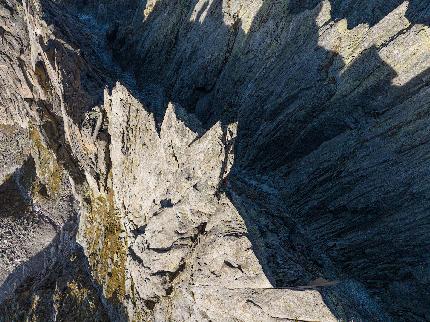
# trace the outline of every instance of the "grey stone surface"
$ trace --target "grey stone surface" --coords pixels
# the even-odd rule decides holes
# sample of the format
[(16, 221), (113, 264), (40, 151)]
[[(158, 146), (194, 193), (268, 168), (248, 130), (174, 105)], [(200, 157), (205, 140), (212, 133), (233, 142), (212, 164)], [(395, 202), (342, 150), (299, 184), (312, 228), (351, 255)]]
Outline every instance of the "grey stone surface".
[[(162, 83), (170, 95), (196, 113), (203, 122), (209, 125), (219, 120), (238, 123), (234, 170), (229, 180), (233, 194), (246, 175), (258, 187), (273, 181), (276, 190), (280, 192), (285, 211), (328, 256), (340, 274), (360, 280), (396, 319), (428, 319), (428, 288), (428, 202), (424, 191), (428, 190), (428, 170), (423, 165), (428, 154), (426, 140), (430, 57), (428, 49), (429, 29), (429, 5), (421, 1), (357, 1), (353, 4), (347, 1), (232, 1), (191, 1), (172, 4), (168, 1), (151, 1), (146, 4), (149, 13), (143, 20), (139, 11), (131, 22), (122, 25), (113, 46), (119, 60), (145, 62), (134, 67), (141, 83)], [(281, 264), (267, 263), (266, 271), (276, 275)], [(268, 227), (267, 222), (252, 221), (249, 226)], [(275, 256), (286, 262), (277, 247)], [(280, 285), (290, 285), (291, 281), (279, 280)], [(130, 36), (129, 29), (140, 31)], [(170, 19), (162, 19), (167, 11)]]
[(0, 113), (1, 206), (0, 321), (61, 321), (65, 320), (100, 321), (426, 321), (430, 319), (429, 176), (428, 166), (430, 34), (430, 6), (427, 1), (267, 0), (199, 0), (95, 1), (5, 0), (0, 2)]
[(16, 170), (20, 168), (30, 153), (27, 131), (22, 128), (4, 124), (0, 126), (0, 162), (1, 166), (0, 173), (0, 184), (6, 181)]

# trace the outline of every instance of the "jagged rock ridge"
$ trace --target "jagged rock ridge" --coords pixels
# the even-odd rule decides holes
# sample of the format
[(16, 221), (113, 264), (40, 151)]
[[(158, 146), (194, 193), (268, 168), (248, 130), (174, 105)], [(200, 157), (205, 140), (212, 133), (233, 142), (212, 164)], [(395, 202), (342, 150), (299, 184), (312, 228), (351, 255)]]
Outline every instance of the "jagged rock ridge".
[(0, 198), (2, 202), (0, 236), (5, 245), (0, 264), (0, 321), (106, 321), (296, 321), (372, 321), (425, 321), (430, 318), (429, 269), (429, 174), (425, 163), (428, 150), (430, 7), (426, 1), (283, 1), (86, 1), (4, 0), (0, 2), (0, 87), (1, 181)]

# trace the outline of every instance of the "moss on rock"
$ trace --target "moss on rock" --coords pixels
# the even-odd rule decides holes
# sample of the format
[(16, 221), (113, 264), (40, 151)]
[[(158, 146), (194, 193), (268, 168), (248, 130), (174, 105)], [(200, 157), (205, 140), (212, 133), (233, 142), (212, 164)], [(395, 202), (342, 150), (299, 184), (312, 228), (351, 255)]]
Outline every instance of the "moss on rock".
[(120, 218), (115, 210), (113, 198), (113, 193), (110, 192), (106, 195), (102, 194), (91, 198), (91, 208), (86, 220), (84, 233), (88, 248), (88, 258), (95, 278), (98, 283), (103, 286), (104, 293), (107, 299), (112, 300), (118, 303), (124, 299), (126, 292), (126, 274), (127, 244), (125, 237), (122, 237), (123, 227)]
[(43, 142), (42, 136), (36, 126), (30, 124), (29, 129), (29, 136), (32, 142), (33, 147), (32, 151), (33, 156), (35, 160), (38, 177), (42, 180), (45, 185), (47, 189), (49, 194), (56, 194), (59, 192), (63, 178), (63, 169), (57, 161), (53, 152), (49, 150)]

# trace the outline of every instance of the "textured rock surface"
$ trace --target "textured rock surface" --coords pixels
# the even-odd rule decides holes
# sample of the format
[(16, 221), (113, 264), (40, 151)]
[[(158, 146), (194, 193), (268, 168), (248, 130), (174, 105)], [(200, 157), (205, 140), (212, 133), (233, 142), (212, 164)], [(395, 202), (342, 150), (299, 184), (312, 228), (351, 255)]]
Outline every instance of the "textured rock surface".
[(0, 250), (0, 321), (339, 321), (426, 321), (430, 319), (429, 171), (426, 162), (430, 153), (428, 143), (430, 94), (430, 6), (427, 1), (267, 0), (196, 0), (100, 1), (0, 0)]

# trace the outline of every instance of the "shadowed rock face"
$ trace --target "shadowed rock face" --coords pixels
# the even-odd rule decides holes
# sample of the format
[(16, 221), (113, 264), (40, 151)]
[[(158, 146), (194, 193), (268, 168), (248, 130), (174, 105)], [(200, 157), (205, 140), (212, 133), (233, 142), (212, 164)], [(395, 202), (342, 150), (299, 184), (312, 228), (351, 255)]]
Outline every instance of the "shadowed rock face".
[[(0, 87), (0, 118), (2, 139), (0, 151), (4, 166), (0, 171), (1, 239), (12, 245), (0, 262), (0, 321), (20, 320), (147, 321), (337, 321), (426, 321), (430, 319), (429, 171), (426, 162), (430, 152), (428, 143), (430, 94), (430, 6), (427, 1), (269, 0), (214, 0), (80, 1), (0, 0)], [(15, 139), (18, 147), (7, 152)]]

